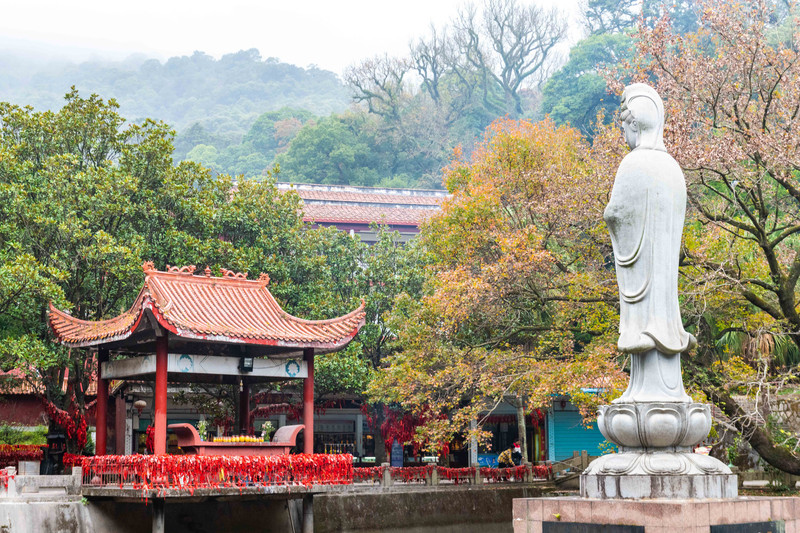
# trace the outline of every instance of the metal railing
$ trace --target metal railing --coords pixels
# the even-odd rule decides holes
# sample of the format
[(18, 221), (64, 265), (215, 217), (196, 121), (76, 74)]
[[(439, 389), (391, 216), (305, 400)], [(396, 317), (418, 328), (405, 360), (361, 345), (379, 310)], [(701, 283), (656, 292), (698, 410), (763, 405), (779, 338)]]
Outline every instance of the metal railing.
[(419, 484), (432, 485), (455, 484), (466, 484), (479, 485), (487, 483), (528, 483), (538, 481), (547, 481), (553, 479), (553, 467), (548, 461), (543, 463), (530, 464), (509, 468), (472, 467), (460, 468), (452, 468), (430, 465), (418, 467), (391, 467), (386, 464), (374, 467), (353, 468), (353, 483), (370, 483), (388, 486), (395, 484)]
[(352, 455), (347, 454), (300, 454), (263, 457), (228, 456), (166, 455), (95, 456), (83, 458), (81, 484), (85, 486), (140, 490), (144, 494), (155, 489), (160, 493), (169, 490), (187, 491), (193, 494), (194, 490), (204, 488), (217, 489), (280, 486), (342, 485), (370, 483), (388, 486), (395, 484), (412, 485), (457, 485), (461, 484), (480, 485), (488, 483), (528, 483), (553, 479), (553, 465), (549, 463), (528, 464), (510, 468), (492, 468), (484, 467), (450, 468), (432, 465), (413, 467), (391, 467), (387, 464), (375, 467), (354, 468)]

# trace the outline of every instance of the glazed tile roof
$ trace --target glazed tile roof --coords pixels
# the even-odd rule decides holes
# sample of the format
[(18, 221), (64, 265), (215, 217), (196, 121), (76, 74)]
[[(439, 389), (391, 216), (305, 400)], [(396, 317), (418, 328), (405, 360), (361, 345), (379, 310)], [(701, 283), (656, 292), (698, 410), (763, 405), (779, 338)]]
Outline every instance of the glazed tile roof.
[(422, 222), (435, 213), (438, 209), (411, 209), (403, 208), (321, 204), (305, 204), (303, 208), (303, 221), (321, 223), (359, 223), (368, 224), (373, 222), (391, 225), (402, 225), (419, 226)]
[(207, 267), (203, 275), (194, 275), (195, 267), (168, 267), (168, 271), (156, 271), (151, 263), (144, 263), (145, 283), (131, 309), (110, 320), (94, 321), (80, 320), (50, 305), (49, 321), (51, 329), (61, 344), (76, 347), (95, 346), (125, 339), (148, 321), (141, 320), (148, 310), (160, 325), (180, 338), (296, 348), (317, 348), (330, 351), (342, 348), (357, 334), (365, 319), (364, 304), (349, 314), (329, 320), (305, 320), (290, 315), (283, 310), (267, 288), (269, 278), (265, 273), (257, 280), (248, 280), (246, 274), (236, 273), (223, 269), (223, 277), (212, 277)]
[(412, 206), (427, 206), (438, 207), (444, 197), (439, 195), (434, 196), (422, 195), (408, 195), (400, 193), (394, 194), (361, 192), (344, 190), (331, 190), (295, 189), (302, 200), (307, 204), (314, 201), (319, 202), (355, 203), (384, 204), (398, 204)]
[(359, 187), (332, 185), (278, 183), (278, 189), (295, 191), (303, 202), (303, 218), (305, 222), (335, 224), (368, 224), (375, 222), (388, 225), (417, 226), (441, 208), (441, 204), (448, 196), (447, 191)]

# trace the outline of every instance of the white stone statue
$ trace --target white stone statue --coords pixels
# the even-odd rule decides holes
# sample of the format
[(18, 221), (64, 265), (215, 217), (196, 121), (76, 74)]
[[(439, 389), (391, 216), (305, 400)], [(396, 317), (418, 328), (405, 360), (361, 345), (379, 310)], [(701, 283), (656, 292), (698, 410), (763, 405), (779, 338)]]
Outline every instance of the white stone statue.
[(736, 478), (727, 466), (712, 457), (692, 453), (692, 448), (708, 435), (712, 423), (710, 406), (693, 402), (684, 390), (679, 355), (697, 342), (682, 326), (678, 298), (678, 264), (686, 204), (686, 188), (684, 176), (677, 162), (666, 152), (663, 142), (664, 109), (662, 100), (651, 87), (635, 83), (624, 90), (621, 118), (626, 140), (632, 150), (620, 163), (604, 218), (611, 232), (620, 297), (620, 350), (631, 355), (631, 376), (628, 388), (620, 398), (598, 410), (598, 428), (607, 439), (619, 446), (619, 453), (604, 455), (591, 463), (581, 477), (581, 496), (593, 498), (727, 498), (737, 496)]
[(680, 248), (686, 205), (686, 187), (683, 172), (675, 160), (667, 153), (663, 143), (664, 109), (660, 96), (648, 85), (637, 83), (627, 87), (624, 92), (620, 118), (627, 142), (632, 150), (623, 160), (618, 170), (604, 218), (611, 234), (620, 296), (620, 335), (618, 343), (620, 351), (632, 354), (631, 382), (627, 391), (617, 402), (642, 401), (692, 401), (683, 390), (679, 354), (696, 344), (695, 338), (683, 329), (678, 300), (678, 268)]

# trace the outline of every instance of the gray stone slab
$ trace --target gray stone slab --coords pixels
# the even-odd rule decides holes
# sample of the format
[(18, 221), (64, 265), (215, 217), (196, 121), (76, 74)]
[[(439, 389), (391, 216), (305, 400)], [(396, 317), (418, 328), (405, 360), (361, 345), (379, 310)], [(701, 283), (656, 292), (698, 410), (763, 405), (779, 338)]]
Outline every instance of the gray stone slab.
[(514, 499), (513, 524), (515, 532), (543, 532), (546, 522), (555, 522), (582, 527), (589, 523), (593, 527), (576, 531), (603, 531), (605, 526), (642, 526), (645, 533), (669, 533), (678, 532), (709, 533), (800, 533), (800, 498), (788, 497), (741, 497), (728, 499), (640, 500), (619, 499), (605, 500), (576, 497)]
[(645, 529), (643, 526), (623, 525), (601, 525), (588, 523), (564, 522), (542, 522), (542, 533), (645, 533)]
[(785, 525), (783, 521), (772, 521), (770, 522), (765, 522), (741, 524), (716, 525), (710, 527), (710, 533), (786, 533)]
[(581, 496), (587, 498), (604, 499), (711, 499), (734, 498), (738, 496), (737, 475), (729, 474), (718, 474), (716, 475), (690, 475), (686, 476), (652, 475), (581, 475)]

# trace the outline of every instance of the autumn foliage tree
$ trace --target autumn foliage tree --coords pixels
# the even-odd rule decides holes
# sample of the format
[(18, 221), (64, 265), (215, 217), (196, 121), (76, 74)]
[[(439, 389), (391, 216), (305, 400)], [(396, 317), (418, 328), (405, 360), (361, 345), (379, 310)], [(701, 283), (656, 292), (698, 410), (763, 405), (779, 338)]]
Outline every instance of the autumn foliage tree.
[(784, 471), (800, 474), (800, 455), (775, 441), (764, 412), (751, 412), (734, 399), (737, 393), (757, 396), (760, 404), (768, 405), (770, 396), (793, 382), (800, 354), (800, 321), (798, 283), (800, 276), (800, 183), (797, 176), (800, 169), (800, 57), (797, 50), (798, 20), (781, 14), (772, 3), (762, 0), (751, 2), (701, 2), (700, 28), (696, 32), (679, 36), (666, 16), (650, 28), (639, 29), (636, 58), (615, 75), (616, 89), (629, 80), (654, 82), (665, 101), (667, 124), (665, 139), (669, 149), (686, 172), (690, 209), (684, 245), (684, 320), (694, 323), (700, 343), (697, 355), (686, 363), (694, 369), (687, 373), (722, 408), (765, 461)]
[[(552, 122), (500, 120), (494, 123), (470, 158), (456, 157), (445, 173), (445, 184), (453, 196), (423, 229), (420, 240), (431, 261), (423, 299), (398, 298), (390, 320), (401, 347), (373, 382), (372, 393), (384, 401), (397, 403), (426, 421), (415, 437), (433, 447), (459, 433), (466, 433), (473, 419), (479, 422), (504, 400), (529, 410), (548, 404), (553, 393), (572, 395), (590, 417), (597, 403), (607, 401), (625, 380), (615, 353), (616, 293), (612, 272), (606, 265), (610, 246), (601, 215), (611, 183), (609, 172), (597, 167), (591, 149), (576, 130), (555, 127)], [(585, 394), (583, 389), (594, 385), (604, 390), (600, 395)]]

